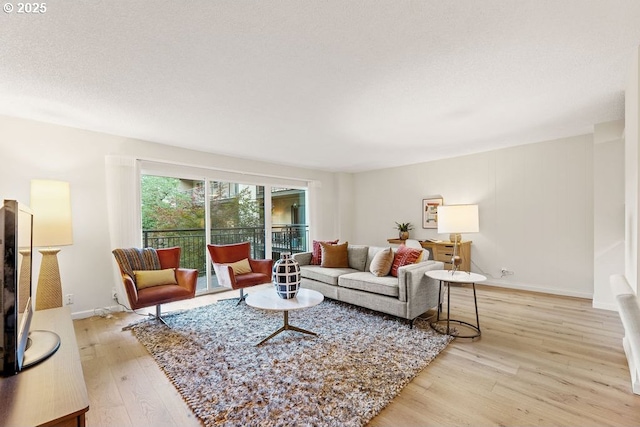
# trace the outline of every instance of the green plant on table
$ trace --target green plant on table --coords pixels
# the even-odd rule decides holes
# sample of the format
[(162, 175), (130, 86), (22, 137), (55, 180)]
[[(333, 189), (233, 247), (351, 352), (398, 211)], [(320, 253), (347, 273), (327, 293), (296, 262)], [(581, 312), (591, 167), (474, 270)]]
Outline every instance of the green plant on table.
[(413, 229), (413, 228), (412, 224), (408, 222), (406, 223), (401, 223), (395, 222), (396, 226), (395, 228), (396, 228), (401, 232), (408, 232), (408, 231)]

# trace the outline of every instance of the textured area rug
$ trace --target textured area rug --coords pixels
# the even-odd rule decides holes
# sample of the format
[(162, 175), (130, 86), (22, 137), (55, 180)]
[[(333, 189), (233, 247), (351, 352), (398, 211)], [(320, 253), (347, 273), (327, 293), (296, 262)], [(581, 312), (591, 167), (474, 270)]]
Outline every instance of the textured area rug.
[(317, 306), (289, 313), (289, 324), (319, 333), (313, 336), (287, 330), (259, 346), (254, 345), (283, 325), (283, 313), (263, 311), (231, 300), (164, 316), (169, 328), (159, 322), (146, 320), (129, 327), (156, 360), (198, 418), (207, 426), (363, 426), (395, 397), (404, 386), (446, 347), (451, 338), (433, 332), (426, 321), (417, 319), (412, 330), (405, 321), (329, 299)]

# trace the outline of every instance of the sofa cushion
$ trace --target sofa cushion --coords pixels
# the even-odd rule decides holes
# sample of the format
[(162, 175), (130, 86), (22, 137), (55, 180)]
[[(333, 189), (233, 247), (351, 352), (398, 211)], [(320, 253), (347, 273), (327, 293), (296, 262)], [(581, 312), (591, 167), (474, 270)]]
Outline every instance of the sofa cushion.
[(341, 244), (329, 244), (322, 242), (320, 244), (322, 253), (321, 266), (331, 268), (349, 268), (348, 253), (348, 242)]
[(409, 248), (403, 245), (401, 245), (396, 251), (390, 273), (393, 276), (397, 276), (398, 268), (403, 266), (408, 265), (415, 263), (418, 258), (422, 255), (422, 250), (413, 248)]
[(322, 256), (321, 247), (321, 243), (336, 244), (337, 244), (339, 240), (337, 238), (336, 240), (330, 241), (321, 241), (313, 240), (312, 245), (312, 252), (311, 265), (321, 265)]
[(372, 262), (371, 260), (369, 271), (375, 276), (379, 277), (383, 277), (388, 275), (391, 269), (393, 263), (394, 257), (394, 253), (390, 247), (386, 250), (380, 251), (374, 255)]
[(312, 253), (313, 252), (304, 252), (300, 253), (294, 253), (292, 254), (292, 258), (296, 260), (301, 266), (306, 265), (311, 265)]
[(307, 279), (314, 280), (331, 285), (336, 286), (338, 285), (338, 279), (340, 275), (357, 272), (358, 271), (350, 268), (329, 268), (318, 266), (312, 266), (300, 266), (301, 277)]
[(364, 291), (392, 297), (399, 297), (399, 291), (398, 278), (390, 276), (378, 277), (369, 272), (355, 272), (340, 276), (338, 280), (338, 286), (351, 289)]
[(348, 248), (348, 255), (349, 267), (360, 271), (364, 271), (367, 259), (368, 251), (368, 246), (363, 246), (349, 245)]

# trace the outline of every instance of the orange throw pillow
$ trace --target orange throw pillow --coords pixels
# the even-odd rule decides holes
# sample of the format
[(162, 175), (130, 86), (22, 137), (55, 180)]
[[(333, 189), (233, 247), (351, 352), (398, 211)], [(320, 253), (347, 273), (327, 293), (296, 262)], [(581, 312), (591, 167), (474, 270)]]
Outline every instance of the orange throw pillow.
[(397, 277), (397, 272), (399, 267), (415, 263), (418, 260), (422, 253), (422, 250), (413, 248), (409, 248), (401, 244), (397, 249), (391, 269), (390, 274), (393, 276)]
[(322, 258), (321, 243), (333, 244), (337, 244), (338, 243), (338, 239), (331, 241), (319, 241), (313, 240), (312, 249), (312, 254), (311, 265), (322, 265)]
[(342, 244), (336, 244), (320, 243), (322, 251), (322, 258), (321, 265), (322, 267), (337, 268), (349, 268), (348, 255), (348, 242), (346, 242)]

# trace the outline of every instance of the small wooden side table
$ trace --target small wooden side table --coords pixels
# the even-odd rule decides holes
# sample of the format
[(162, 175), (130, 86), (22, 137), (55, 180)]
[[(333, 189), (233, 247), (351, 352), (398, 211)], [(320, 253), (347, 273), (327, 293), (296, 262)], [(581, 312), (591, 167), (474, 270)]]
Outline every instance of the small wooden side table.
[[(473, 339), (481, 336), (481, 331), (479, 321), (478, 309), (475, 284), (486, 280), (485, 276), (475, 273), (457, 271), (453, 273), (448, 270), (434, 270), (425, 272), (425, 275), (440, 281), (437, 315), (436, 321), (431, 323), (431, 326), (436, 332), (460, 338), (469, 338)], [(474, 301), (476, 318), (476, 325), (460, 320), (450, 318), (450, 283), (471, 284), (473, 288)], [(447, 316), (444, 320), (440, 318), (441, 310), (442, 286), (446, 282), (447, 290)], [(450, 323), (456, 323), (471, 328), (475, 333), (467, 335), (461, 335), (457, 332), (451, 330)], [(441, 324), (442, 322), (446, 322), (446, 329)]]

